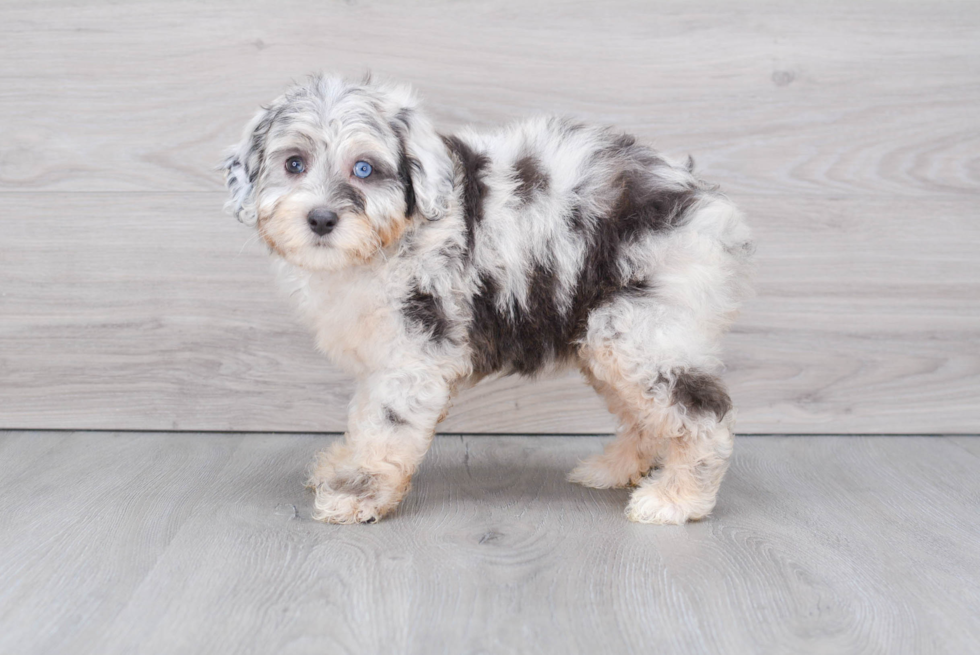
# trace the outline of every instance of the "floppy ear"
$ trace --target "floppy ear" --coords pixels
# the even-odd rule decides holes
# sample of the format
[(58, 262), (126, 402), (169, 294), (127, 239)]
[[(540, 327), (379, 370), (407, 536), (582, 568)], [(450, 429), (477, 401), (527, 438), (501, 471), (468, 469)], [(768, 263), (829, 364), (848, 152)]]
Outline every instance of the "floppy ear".
[(254, 224), (258, 218), (255, 203), (255, 185), (264, 156), (266, 139), (275, 115), (274, 106), (261, 110), (249, 123), (239, 144), (230, 149), (222, 167), (225, 173), (225, 182), (230, 194), (223, 208), (242, 222), (248, 224)]
[(408, 214), (415, 212), (432, 222), (446, 216), (453, 187), (454, 169), (445, 144), (426, 117), (413, 104), (398, 110), (391, 124), (400, 141), (401, 152), (400, 173), (408, 178), (406, 182), (406, 201)]

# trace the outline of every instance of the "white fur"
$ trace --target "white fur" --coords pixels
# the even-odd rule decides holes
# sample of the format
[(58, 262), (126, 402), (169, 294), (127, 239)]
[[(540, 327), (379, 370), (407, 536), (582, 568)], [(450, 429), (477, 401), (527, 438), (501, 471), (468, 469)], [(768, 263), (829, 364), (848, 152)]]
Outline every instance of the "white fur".
[[(733, 410), (715, 376), (720, 367), (719, 344), (746, 293), (751, 247), (749, 231), (733, 205), (682, 167), (607, 130), (542, 116), (490, 132), (463, 131), (453, 146), (436, 133), (407, 87), (320, 77), (291, 90), (254, 118), (226, 163), (230, 212), (256, 227), (277, 257), (280, 278), (315, 335), (318, 348), (358, 380), (345, 442), (321, 454), (310, 478), (318, 520), (346, 523), (375, 520), (394, 509), (404, 494), (454, 393), (490, 373), (505, 374), (522, 363), (515, 360), (488, 372), (480, 356), (526, 347), (526, 357), (539, 357), (539, 345), (555, 351), (535, 371), (578, 366), (621, 421), (617, 436), (604, 453), (584, 462), (569, 477), (595, 488), (638, 484), (626, 513), (634, 521), (677, 524), (709, 514), (732, 449)], [(677, 202), (676, 216), (662, 211), (663, 225), (617, 231), (602, 282), (622, 291), (600, 293), (582, 282), (602, 251), (596, 245), (607, 220), (628, 226), (627, 201), (660, 207), (647, 191)], [(489, 310), (501, 326), (532, 324), (540, 313), (573, 336), (573, 343), (554, 345), (546, 334), (539, 344), (502, 343), (475, 318), (480, 297), (489, 297), (488, 283), (498, 291)], [(307, 213), (321, 205), (335, 209), (341, 218), (332, 233), (318, 237), (307, 226)], [(390, 175), (361, 181), (350, 174), (353, 162), (368, 157)], [(308, 167), (301, 177), (284, 172), (283, 161), (290, 156), (302, 156)], [(580, 330), (569, 321), (594, 290), (596, 298)], [(478, 216), (469, 204), (475, 179), (482, 185)], [(523, 157), (540, 180), (518, 170)], [(414, 195), (405, 193), (407, 173)]]

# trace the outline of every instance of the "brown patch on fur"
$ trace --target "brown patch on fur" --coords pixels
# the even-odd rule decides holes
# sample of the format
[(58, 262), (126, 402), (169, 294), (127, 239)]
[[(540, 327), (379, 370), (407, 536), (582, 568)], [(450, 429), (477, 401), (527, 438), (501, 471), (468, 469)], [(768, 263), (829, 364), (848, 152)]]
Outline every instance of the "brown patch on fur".
[(450, 322), (440, 299), (430, 293), (422, 291), (417, 281), (413, 286), (410, 294), (402, 304), (402, 311), (406, 318), (413, 323), (433, 340), (439, 342), (446, 340), (449, 336)]
[(490, 158), (484, 153), (479, 153), (472, 150), (469, 145), (458, 137), (453, 136), (449, 137), (443, 136), (443, 140), (456, 161), (455, 167), (458, 174), (462, 173), (463, 181), (463, 200), (464, 218), (467, 229), (467, 252), (472, 253), (475, 245), (475, 228), (483, 220), (484, 200), (488, 192), (488, 188), (484, 180), (485, 170), (490, 165)]
[(362, 497), (370, 497), (372, 488), (375, 483), (374, 477), (364, 471), (359, 471), (354, 473), (346, 475), (340, 475), (327, 481), (327, 486), (332, 490), (341, 493), (345, 493)]
[(691, 413), (702, 415), (711, 412), (720, 420), (731, 410), (732, 406), (731, 400), (721, 381), (714, 377), (703, 373), (692, 371), (681, 371), (676, 373), (676, 378), (672, 393), (672, 401), (683, 406)]
[(386, 405), (384, 409), (385, 420), (390, 424), (397, 426), (403, 426), (408, 424), (408, 421), (405, 419), (392, 408)]
[(341, 206), (346, 205), (351, 207), (357, 212), (364, 212), (366, 202), (364, 194), (360, 190), (349, 184), (345, 183), (341, 183), (334, 189), (333, 197), (335, 205)]
[(543, 170), (541, 161), (532, 155), (527, 155), (517, 160), (514, 165), (515, 176), (518, 183), (515, 193), (523, 204), (528, 204), (536, 193), (542, 193), (547, 191), (550, 185), (550, 176)]

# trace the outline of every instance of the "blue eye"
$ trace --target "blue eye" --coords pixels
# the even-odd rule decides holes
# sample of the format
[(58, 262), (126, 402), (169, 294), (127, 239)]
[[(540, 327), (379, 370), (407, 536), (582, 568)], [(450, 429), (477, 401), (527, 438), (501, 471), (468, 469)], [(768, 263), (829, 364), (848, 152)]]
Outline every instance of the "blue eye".
[(373, 169), (371, 165), (367, 162), (363, 161), (359, 161), (355, 163), (353, 170), (354, 175), (360, 178), (366, 178), (371, 175)]

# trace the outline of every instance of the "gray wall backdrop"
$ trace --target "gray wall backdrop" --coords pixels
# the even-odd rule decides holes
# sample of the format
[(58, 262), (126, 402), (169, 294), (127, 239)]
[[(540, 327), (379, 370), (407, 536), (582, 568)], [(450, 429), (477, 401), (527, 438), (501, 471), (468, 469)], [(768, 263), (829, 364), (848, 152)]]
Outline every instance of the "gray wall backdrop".
[[(694, 155), (704, 176), (719, 183), (748, 213), (759, 243), (758, 293), (726, 342), (729, 384), (741, 410), (739, 428), (748, 433), (976, 433), (980, 414), (980, 2), (915, 2), (478, 2), (267, 2), (220, 0), (212, 2), (3, 2), (0, 6), (0, 428), (250, 430), (343, 430), (349, 383), (318, 356), (273, 283), (265, 252), (247, 229), (222, 213), (223, 191), (216, 164), (260, 103), (273, 99), (292, 80), (317, 70), (359, 74), (366, 70), (417, 84), (441, 128), (493, 124), (537, 112), (555, 112), (622, 127), (674, 156)], [(442, 431), (583, 433), (609, 431), (612, 422), (597, 398), (575, 375), (531, 383), (509, 378), (480, 386), (459, 398)]]

